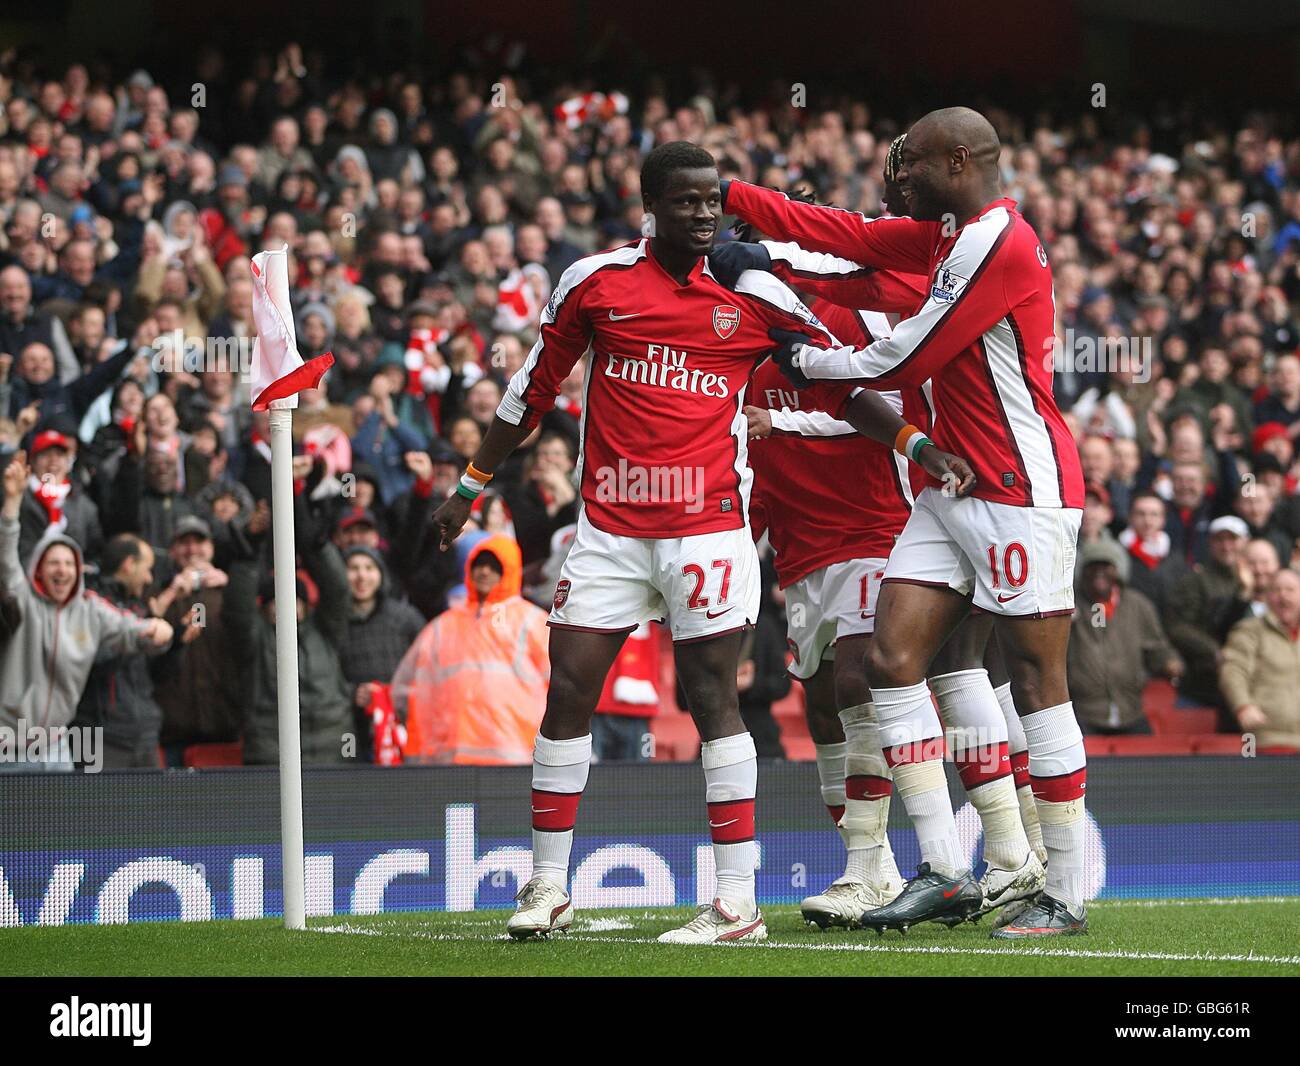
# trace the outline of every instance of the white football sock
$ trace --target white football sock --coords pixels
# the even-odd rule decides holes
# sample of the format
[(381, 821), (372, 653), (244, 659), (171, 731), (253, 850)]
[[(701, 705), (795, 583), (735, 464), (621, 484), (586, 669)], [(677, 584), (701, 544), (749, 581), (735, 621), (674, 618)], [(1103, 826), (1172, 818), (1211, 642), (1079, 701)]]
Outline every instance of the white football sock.
[[(842, 742), (827, 744), (815, 744), (815, 755), (822, 799), (837, 827), (843, 816), (845, 805), (845, 759), (848, 743)], [(840, 828), (840, 835), (844, 839), (844, 830)]]
[(883, 756), (873, 704), (865, 703), (841, 710), (840, 715), (846, 738), (846, 789), (845, 812), (841, 827), (847, 851), (844, 879), (871, 884), (896, 883), (901, 880), (887, 836), (889, 805), (893, 787), (891, 771)]
[(1046, 853), (1037, 808), (1029, 778), (1028, 761), (1028, 744), (1020, 717), (1014, 705), (1011, 682), (1007, 682), (994, 690), (1002, 709), (1008, 735), (1008, 751), (1011, 762), (1022, 824), (1031, 847), (1040, 858), (1044, 860)]
[(539, 734), (535, 738), (532, 781), (532, 816), (533, 874), (566, 889), (570, 854), (577, 808), (588, 778), (592, 739), (590, 735), (562, 741), (551, 740)]
[(934, 871), (948, 877), (959, 877), (965, 870), (943, 767), (942, 727), (932, 704), (927, 686), (923, 682), (907, 687), (873, 689), (872, 694), (882, 747), (893, 774), (895, 787), (916, 829), (921, 849), (922, 861), (929, 864)]
[(1072, 913), (1079, 914), (1083, 906), (1085, 866), (1084, 853), (1086, 762), (1082, 735), (1069, 702), (1025, 716), (1022, 720), (1029, 747), (1030, 771), (1044, 842), (1048, 855), (1046, 893), (1066, 904)]
[(717, 896), (736, 909), (742, 918), (750, 918), (756, 907), (754, 882), (757, 863), (757, 845), (754, 838), (754, 801), (757, 779), (756, 751), (750, 734), (741, 734), (702, 743), (701, 758), (706, 780), (706, 794), (717, 878)]
[(956, 765), (970, 801), (979, 815), (984, 833), (984, 855), (987, 862), (1000, 868), (1014, 870), (1023, 864), (1030, 850), (1021, 821), (1008, 751), (1007, 728), (1002, 709), (985, 669), (981, 667), (929, 678), (929, 686), (935, 697), (940, 718), (949, 735)]

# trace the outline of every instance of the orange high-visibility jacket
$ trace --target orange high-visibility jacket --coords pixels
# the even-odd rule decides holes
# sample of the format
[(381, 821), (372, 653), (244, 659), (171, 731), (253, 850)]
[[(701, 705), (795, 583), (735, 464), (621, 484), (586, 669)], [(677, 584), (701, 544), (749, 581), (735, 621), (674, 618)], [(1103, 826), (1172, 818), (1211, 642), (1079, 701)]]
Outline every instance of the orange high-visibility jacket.
[[(545, 612), (521, 597), (522, 560), (516, 541), (498, 534), (477, 544), (466, 561), (467, 602), (449, 608), (426, 626), (400, 663), (393, 680), (393, 696), (397, 706), (406, 708), (407, 739), (403, 755), (457, 764), (525, 764), (531, 762), (534, 737), (543, 715), (550, 672)], [(476, 593), (470, 575), (476, 558), (489, 551), (502, 562), (503, 578), (484, 600)]]

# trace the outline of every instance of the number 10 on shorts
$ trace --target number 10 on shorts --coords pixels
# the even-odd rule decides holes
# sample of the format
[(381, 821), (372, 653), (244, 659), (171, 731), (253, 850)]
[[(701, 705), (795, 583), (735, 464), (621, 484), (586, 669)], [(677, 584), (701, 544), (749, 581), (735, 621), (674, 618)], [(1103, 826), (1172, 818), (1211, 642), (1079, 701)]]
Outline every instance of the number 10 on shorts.
[[(688, 596), (687, 607), (691, 610), (707, 609), (710, 605), (710, 599), (703, 594), (707, 575), (700, 565), (692, 563), (682, 567), (682, 576), (693, 581), (693, 587)], [(730, 558), (712, 560), (711, 570), (721, 570), (721, 578), (715, 606), (720, 607), (728, 603), (733, 562)]]
[(1021, 588), (1026, 582), (1028, 575), (1027, 551), (1021, 542), (1011, 542), (1000, 553), (997, 545), (988, 545), (987, 555), (991, 573), (990, 587), (995, 590), (1004, 587), (1015, 589)]

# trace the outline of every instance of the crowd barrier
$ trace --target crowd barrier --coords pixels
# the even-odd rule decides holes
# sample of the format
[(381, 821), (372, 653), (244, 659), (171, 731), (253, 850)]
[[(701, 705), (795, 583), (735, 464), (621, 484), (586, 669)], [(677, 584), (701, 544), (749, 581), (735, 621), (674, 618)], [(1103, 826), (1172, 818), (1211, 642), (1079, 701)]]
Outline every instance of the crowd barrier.
[[(259, 918), (281, 914), (278, 782), (274, 767), (69, 775), (0, 775), (0, 925)], [(528, 768), (413, 767), (308, 769), (303, 773), (308, 914), (324, 915), (507, 907), (529, 869)], [(1098, 758), (1088, 769), (1089, 896), (1142, 898), (1300, 895), (1300, 757)], [(712, 897), (714, 872), (705, 823), (703, 776), (698, 764), (594, 765), (581, 806), (573, 856), (573, 893), (578, 907), (645, 907), (691, 904)], [(766, 761), (760, 765), (758, 898), (765, 903), (794, 903), (842, 873), (843, 849), (820, 800), (815, 765)], [(919, 860), (916, 839), (895, 801), (889, 827), (900, 867), (907, 873)], [(979, 859), (979, 823), (948, 766), (963, 845)]]

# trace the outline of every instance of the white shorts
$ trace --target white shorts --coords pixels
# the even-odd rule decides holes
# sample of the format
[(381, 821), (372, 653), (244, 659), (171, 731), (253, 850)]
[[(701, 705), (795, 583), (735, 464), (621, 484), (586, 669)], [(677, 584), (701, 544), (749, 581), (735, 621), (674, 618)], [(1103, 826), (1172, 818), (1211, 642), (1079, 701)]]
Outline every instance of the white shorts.
[(584, 509), (579, 518), (573, 544), (562, 567), (548, 623), (553, 626), (599, 632), (627, 632), (650, 620), (666, 620), (675, 642), (697, 640), (743, 629), (756, 622), (760, 603), (760, 567), (749, 527), (677, 538), (636, 538), (602, 532), (589, 523)]
[(945, 586), (972, 598), (973, 605), (995, 615), (1040, 617), (1068, 613), (1073, 610), (1075, 554), (1082, 510), (1012, 506), (970, 497), (946, 496), (933, 486), (923, 489), (891, 554), (883, 580)]
[(881, 558), (836, 562), (809, 574), (785, 589), (788, 643), (795, 659), (788, 669), (789, 675), (801, 680), (811, 678), (818, 670), (822, 661), (834, 659), (833, 645), (837, 640), (852, 636), (865, 636), (874, 632), (876, 604), (887, 561)]

